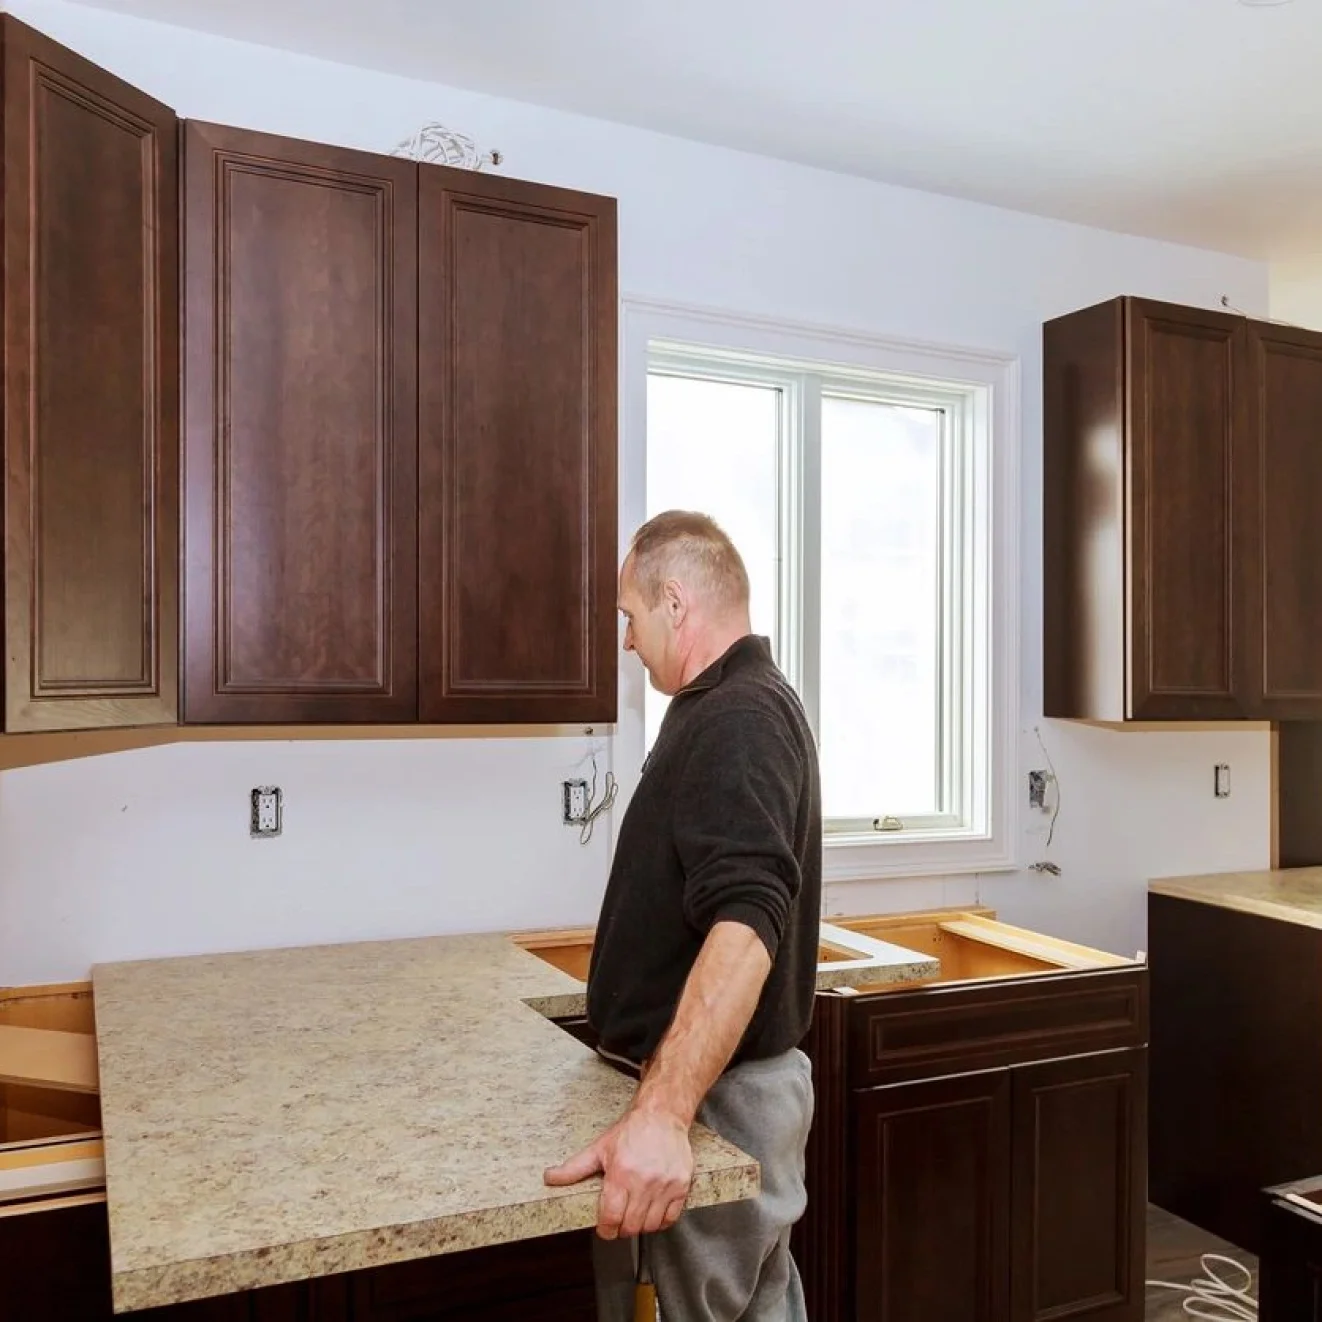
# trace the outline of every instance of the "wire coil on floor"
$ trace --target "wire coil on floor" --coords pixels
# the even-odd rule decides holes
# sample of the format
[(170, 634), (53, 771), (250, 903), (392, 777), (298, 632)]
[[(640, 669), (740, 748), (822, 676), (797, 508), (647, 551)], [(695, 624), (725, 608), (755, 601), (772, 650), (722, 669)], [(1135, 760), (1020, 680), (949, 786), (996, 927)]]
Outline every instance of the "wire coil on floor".
[[(1155, 1280), (1146, 1280), (1146, 1287), (1184, 1292), (1187, 1296), (1183, 1302), (1183, 1310), (1187, 1316), (1219, 1322), (1252, 1322), (1258, 1318), (1258, 1305), (1252, 1293), (1254, 1275), (1242, 1263), (1220, 1254), (1208, 1253), (1200, 1256), (1200, 1264), (1205, 1276), (1195, 1278), (1188, 1284)], [(1237, 1275), (1230, 1280), (1219, 1273), (1213, 1264), (1222, 1264)], [(1242, 1285), (1233, 1284), (1234, 1279), (1242, 1280)]]

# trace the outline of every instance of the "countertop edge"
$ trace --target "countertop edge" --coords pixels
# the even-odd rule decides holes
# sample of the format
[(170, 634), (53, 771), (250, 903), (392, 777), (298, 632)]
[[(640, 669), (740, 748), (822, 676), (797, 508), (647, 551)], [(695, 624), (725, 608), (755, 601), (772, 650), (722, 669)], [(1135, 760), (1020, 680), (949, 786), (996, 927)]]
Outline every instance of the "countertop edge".
[(1233, 894), (1222, 894), (1200, 888), (1194, 884), (1182, 884), (1177, 881), (1156, 881), (1149, 883), (1149, 893), (1268, 918), (1314, 929), (1322, 930), (1322, 913), (1313, 913), (1284, 902)]
[[(111, 1274), (113, 1305), (115, 1313), (186, 1303), (225, 1295), (558, 1234), (591, 1229), (596, 1223), (599, 1182), (595, 1181), (558, 1196), (517, 1205), (503, 1205), (436, 1218), (160, 1266), (133, 1268)], [(745, 1163), (699, 1173), (694, 1179), (687, 1206), (691, 1210), (755, 1197), (761, 1189), (760, 1166), (750, 1158)]]

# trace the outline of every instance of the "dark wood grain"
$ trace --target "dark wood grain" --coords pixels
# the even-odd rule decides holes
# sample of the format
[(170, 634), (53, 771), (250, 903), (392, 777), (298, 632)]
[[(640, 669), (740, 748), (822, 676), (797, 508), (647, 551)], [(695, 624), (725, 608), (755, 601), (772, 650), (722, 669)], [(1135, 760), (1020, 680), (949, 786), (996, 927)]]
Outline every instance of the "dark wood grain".
[(614, 721), (616, 713), (616, 253), (614, 200), (424, 165), (420, 172), (420, 711), (422, 721)]
[(855, 1311), (858, 1322), (1004, 1322), (1008, 1308), (1011, 1094), (1009, 1070), (998, 1070), (855, 1093), (857, 1209)]
[(1246, 653), (1252, 665), (1257, 701), (1255, 715), (1274, 720), (1310, 720), (1322, 716), (1322, 556), (1319, 552), (1319, 511), (1322, 507), (1322, 334), (1251, 322), (1248, 328), (1253, 377), (1253, 423), (1259, 459), (1252, 477), (1256, 499), (1252, 515), (1252, 541), (1245, 543), (1243, 554), (1253, 570)]
[(1130, 559), (1131, 617), (1131, 714), (1135, 719), (1240, 717), (1246, 713), (1232, 613), (1236, 592), (1233, 541), (1236, 445), (1243, 443), (1235, 410), (1243, 381), (1245, 325), (1241, 317), (1131, 299), (1127, 304)]
[(1252, 426), (1247, 322), (1240, 316), (1127, 297), (1051, 320), (1044, 327), (1044, 700), (1048, 716), (1107, 721), (1244, 719), (1255, 712), (1250, 650), (1255, 630), (1252, 595), (1253, 489), (1259, 442)]
[(188, 722), (411, 721), (416, 718), (416, 460), (417, 167), (410, 162), (191, 122), (185, 132), (187, 281), (185, 718)]
[(802, 1048), (813, 1064), (814, 1114), (806, 1152), (807, 1208), (791, 1234), (791, 1251), (802, 1281), (808, 1316), (816, 1322), (849, 1322), (852, 1317), (852, 1181), (847, 1177), (850, 1166), (850, 1123), (847, 1066), (847, 999), (827, 992), (815, 996), (812, 1026)]
[(1322, 987), (1315, 974), (1322, 962), (1322, 930), (1167, 896), (1148, 895), (1148, 941), (1151, 970), (1151, 1025), (1150, 1199), (1157, 1205), (1250, 1251), (1259, 1253), (1262, 1239), (1262, 1188), (1322, 1171), (1322, 1050)]
[(1141, 1322), (1144, 1309), (1144, 1234), (1146, 1195), (1146, 1128), (1147, 1050), (1139, 1048), (1026, 1065), (1013, 1069), (1011, 1322), (1033, 1322), (1086, 1317), (1097, 1322)]
[(176, 720), (178, 697), (178, 306), (177, 132), (175, 112), (6, 15), (1, 30), (4, 47), (5, 553), (5, 729), (26, 731), (162, 724)]

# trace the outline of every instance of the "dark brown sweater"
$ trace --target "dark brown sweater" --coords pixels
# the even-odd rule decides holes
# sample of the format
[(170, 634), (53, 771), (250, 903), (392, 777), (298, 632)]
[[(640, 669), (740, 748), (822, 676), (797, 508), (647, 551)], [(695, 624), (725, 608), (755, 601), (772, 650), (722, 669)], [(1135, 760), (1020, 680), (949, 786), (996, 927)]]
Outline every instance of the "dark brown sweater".
[(733, 1062), (776, 1055), (800, 1043), (811, 1023), (820, 912), (821, 864), (821, 802), (817, 752), (801, 701), (775, 665), (766, 639), (749, 635), (674, 696), (624, 817), (597, 929), (588, 982), (588, 1016), (604, 1050), (641, 1064), (654, 1052), (673, 1016), (688, 973), (710, 928), (721, 919), (742, 922), (757, 932), (774, 961), (758, 1006)]

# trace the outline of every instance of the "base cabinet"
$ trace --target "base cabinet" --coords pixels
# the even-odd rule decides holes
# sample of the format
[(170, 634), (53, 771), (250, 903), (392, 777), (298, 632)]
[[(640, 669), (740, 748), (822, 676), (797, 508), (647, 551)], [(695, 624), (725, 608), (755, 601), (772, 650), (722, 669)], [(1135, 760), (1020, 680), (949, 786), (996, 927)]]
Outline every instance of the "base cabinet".
[(126, 1314), (114, 1314), (111, 1300), (108, 1225), (105, 1203), (100, 1201), (73, 1206), (51, 1206), (10, 1215), (0, 1210), (0, 1322), (110, 1322), (120, 1316), (148, 1322), (590, 1322), (595, 1313), (589, 1232), (564, 1234), (363, 1271)]
[(1038, 1322), (1076, 1318), (1099, 1322), (1141, 1322), (1144, 1310), (1147, 1119), (1148, 973), (1142, 964), (1058, 943), (964, 912), (836, 922), (874, 937), (939, 955), (944, 975), (927, 985), (819, 993), (805, 1049), (813, 1061), (817, 1103), (807, 1162), (808, 1206), (792, 1242), (813, 1322)]
[(1322, 984), (1315, 975), (1322, 958), (1322, 931), (1308, 925), (1158, 893), (1148, 894), (1148, 940), (1152, 970), (1152, 1203), (1253, 1254), (1264, 1252), (1264, 1189), (1322, 1173), (1322, 1006)]

